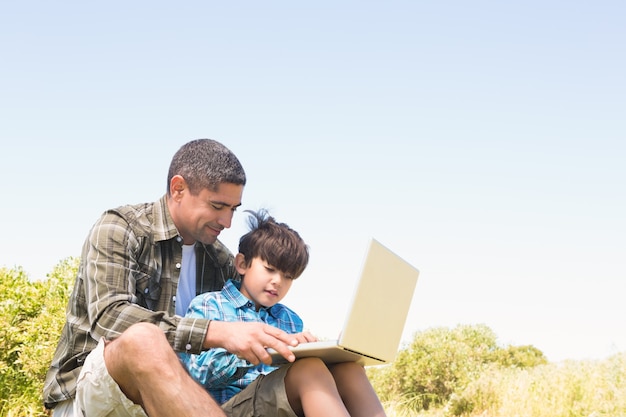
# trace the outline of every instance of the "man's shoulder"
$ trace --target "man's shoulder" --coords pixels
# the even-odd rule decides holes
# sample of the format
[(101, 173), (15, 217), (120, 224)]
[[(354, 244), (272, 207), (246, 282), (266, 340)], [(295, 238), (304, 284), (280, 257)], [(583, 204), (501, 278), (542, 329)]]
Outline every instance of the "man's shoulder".
[(154, 210), (155, 202), (150, 203), (128, 204), (108, 209), (102, 214), (102, 219), (118, 217), (131, 224), (135, 224), (138, 220), (151, 218)]
[(122, 205), (108, 210), (103, 214), (100, 221), (101, 225), (107, 223), (116, 225), (125, 224), (131, 232), (139, 237), (144, 236), (153, 236), (153, 240), (157, 241), (169, 239), (177, 235), (177, 230), (168, 212), (163, 198), (154, 202)]

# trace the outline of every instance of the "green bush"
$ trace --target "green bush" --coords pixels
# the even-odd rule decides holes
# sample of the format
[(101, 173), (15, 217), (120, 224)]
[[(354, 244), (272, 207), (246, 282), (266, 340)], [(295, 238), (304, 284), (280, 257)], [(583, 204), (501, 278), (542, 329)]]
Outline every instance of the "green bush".
[(43, 416), (47, 414), (42, 405), (42, 390), (45, 374), (50, 364), (65, 318), (64, 313), (78, 265), (78, 259), (69, 258), (60, 262), (45, 280), (30, 281), (21, 268), (11, 270), (4, 268), (0, 270), (0, 416)]
[(549, 363), (542, 351), (531, 345), (515, 346), (510, 345), (506, 348), (497, 350), (494, 354), (494, 362), (502, 367), (525, 368), (529, 368)]
[(500, 348), (497, 344), (497, 338), (493, 331), (485, 325), (460, 325), (452, 329), (444, 328), (433, 328), (416, 334), (408, 347), (400, 351), (393, 364), (386, 367), (368, 369), (368, 373), (382, 401), (392, 401), (415, 412), (445, 405), (456, 394), (460, 392), (473, 381), (477, 379), (490, 364), (506, 367), (524, 368), (547, 362), (544, 356), (538, 349), (530, 346)]

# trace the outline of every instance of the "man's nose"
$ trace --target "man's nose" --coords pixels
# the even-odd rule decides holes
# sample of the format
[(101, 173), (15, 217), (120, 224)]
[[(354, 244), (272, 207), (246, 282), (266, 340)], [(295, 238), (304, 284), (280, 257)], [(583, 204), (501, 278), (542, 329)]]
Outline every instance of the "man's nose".
[(220, 215), (218, 219), (218, 224), (225, 228), (230, 228), (232, 223), (234, 212), (230, 210), (228, 210), (228, 211)]

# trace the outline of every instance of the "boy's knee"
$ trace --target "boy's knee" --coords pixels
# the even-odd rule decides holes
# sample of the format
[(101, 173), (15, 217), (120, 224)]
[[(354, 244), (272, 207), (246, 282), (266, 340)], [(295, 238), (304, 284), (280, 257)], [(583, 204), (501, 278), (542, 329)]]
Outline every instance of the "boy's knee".
[(306, 357), (298, 360), (291, 364), (286, 377), (288, 381), (296, 382), (301, 380), (306, 381), (316, 381), (327, 380), (332, 378), (328, 368), (321, 359), (313, 357)]
[(293, 363), (292, 367), (301, 368), (305, 368), (310, 371), (315, 370), (320, 370), (327, 371), (327, 368), (324, 362), (320, 358), (314, 357), (306, 357), (308, 358), (303, 358)]
[(352, 378), (356, 376), (361, 377), (366, 375), (364, 367), (356, 362), (345, 362), (332, 365), (329, 368), (331, 372), (335, 378)]

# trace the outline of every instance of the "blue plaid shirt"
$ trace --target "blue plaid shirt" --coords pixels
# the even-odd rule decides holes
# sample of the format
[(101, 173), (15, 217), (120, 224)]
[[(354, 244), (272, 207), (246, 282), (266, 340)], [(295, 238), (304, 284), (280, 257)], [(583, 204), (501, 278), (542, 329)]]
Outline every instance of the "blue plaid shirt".
[[(277, 304), (269, 308), (262, 308), (257, 312), (254, 304), (239, 291), (240, 283), (229, 279), (222, 291), (205, 293), (195, 297), (190, 304), (186, 317), (202, 318), (220, 321), (226, 321), (263, 322), (279, 328), (288, 333), (292, 334), (302, 332), (303, 328), (303, 322), (297, 314), (282, 304)], [(204, 386), (215, 399), (222, 404), (242, 390), (260, 375), (268, 373), (277, 368), (260, 363), (257, 367), (222, 348), (214, 348), (199, 354), (180, 353), (180, 357), (192, 377)]]

